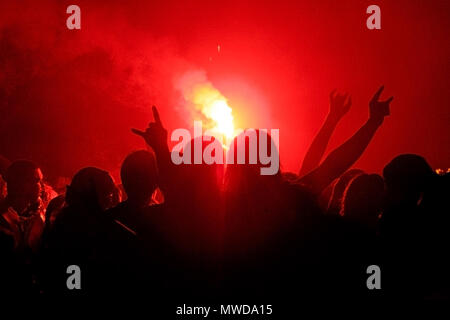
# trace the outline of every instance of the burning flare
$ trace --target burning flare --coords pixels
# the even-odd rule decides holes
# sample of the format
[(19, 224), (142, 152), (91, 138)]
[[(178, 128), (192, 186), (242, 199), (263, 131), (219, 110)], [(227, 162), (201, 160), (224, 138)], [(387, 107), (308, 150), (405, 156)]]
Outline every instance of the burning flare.
[(231, 141), (234, 136), (235, 131), (233, 121), (232, 108), (228, 105), (227, 100), (212, 84), (206, 77), (205, 73), (201, 71), (191, 71), (182, 76), (177, 83), (177, 88), (182, 92), (184, 99), (198, 111), (208, 122), (203, 126), (211, 131), (224, 137), (225, 142)]

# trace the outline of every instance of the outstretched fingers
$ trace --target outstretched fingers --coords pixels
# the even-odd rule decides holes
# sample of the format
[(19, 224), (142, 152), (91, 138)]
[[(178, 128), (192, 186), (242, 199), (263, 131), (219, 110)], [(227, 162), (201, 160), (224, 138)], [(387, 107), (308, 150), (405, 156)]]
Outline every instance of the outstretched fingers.
[(162, 125), (159, 113), (156, 107), (157, 106), (152, 106), (152, 111), (155, 123), (156, 123), (162, 126)]
[(382, 92), (384, 88), (384, 85), (382, 85), (374, 95), (371, 101), (372, 102), (377, 102), (379, 99)]
[(385, 115), (390, 115), (390, 103), (393, 99), (394, 98), (392, 95), (391, 97), (384, 101), (383, 100), (383, 104), (385, 107)]
[(142, 137), (145, 137), (145, 132), (134, 128), (131, 129), (131, 130), (133, 133)]
[(394, 98), (392, 95), (390, 98), (389, 98), (385, 101), (384, 102), (389, 104)]

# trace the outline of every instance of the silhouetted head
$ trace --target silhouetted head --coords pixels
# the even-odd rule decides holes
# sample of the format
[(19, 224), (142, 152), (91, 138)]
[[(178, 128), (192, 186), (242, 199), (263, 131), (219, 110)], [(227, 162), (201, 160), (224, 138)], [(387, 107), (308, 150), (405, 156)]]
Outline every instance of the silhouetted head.
[(227, 192), (245, 194), (265, 192), (274, 187), (283, 179), (279, 169), (279, 155), (277, 146), (270, 134), (262, 130), (246, 130), (233, 140), (227, 153), (227, 167), (225, 175), (225, 187)]
[(117, 192), (114, 181), (108, 172), (94, 167), (86, 167), (77, 172), (73, 178), (71, 184), (67, 186), (66, 201), (69, 207), (82, 207), (94, 210), (99, 210), (103, 211), (116, 205), (115, 200), (115, 195)]
[(123, 187), (127, 195), (128, 202), (129, 201), (139, 205), (149, 205), (151, 197), (157, 186), (157, 181), (158, 173), (156, 160), (153, 154), (144, 150), (139, 151), (136, 151), (128, 155), (123, 162), (120, 173)]
[(178, 210), (174, 210), (175, 216), (169, 213), (170, 218), (178, 228), (182, 230), (178, 235), (174, 235), (174, 239), (183, 239), (181, 246), (185, 249), (191, 246), (198, 248), (206, 248), (210, 246), (214, 243), (220, 229), (220, 220), (222, 216), (221, 195), (221, 189), (223, 177), (223, 148), (221, 142), (213, 137), (209, 136), (201, 136), (190, 140), (183, 148), (182, 152), (184, 161), (176, 168), (177, 172), (178, 194), (182, 194), (182, 198), (178, 199), (175, 204)]
[(351, 180), (344, 193), (342, 205), (341, 215), (350, 218), (365, 222), (369, 225), (374, 226), (382, 209), (384, 196), (384, 182), (382, 177), (376, 174), (360, 174)]
[[(194, 197), (193, 201), (200, 201), (202, 198), (204, 202), (210, 197), (216, 198), (221, 188), (223, 178), (224, 166), (224, 154), (222, 145), (219, 140), (209, 136), (202, 136), (193, 139), (183, 147), (183, 155), (190, 158), (190, 164), (183, 164), (182, 166), (184, 178), (185, 178), (190, 187), (187, 193)], [(197, 152), (201, 162), (200, 164), (195, 164), (195, 153)]]
[(299, 178), (291, 174), (283, 175), (280, 170), (279, 155), (277, 146), (278, 140), (277, 132), (272, 131), (273, 137), (264, 130), (254, 130), (250, 129), (243, 132), (232, 141), (227, 154), (227, 166), (225, 176), (225, 204), (226, 208), (225, 223), (225, 237), (226, 247), (238, 256), (250, 258), (249, 250), (257, 250), (263, 246), (270, 247), (275, 246), (281, 235), (288, 231), (290, 227), (296, 224), (299, 210), (306, 216), (310, 211), (309, 203), (310, 197), (306, 193), (303, 186), (294, 182)]
[(388, 205), (416, 205), (421, 198), (422, 193), (424, 192), (428, 183), (434, 175), (433, 170), (423, 157), (413, 154), (403, 154), (396, 157), (386, 165), (383, 171), (383, 176), (386, 184), (386, 188)]
[(28, 207), (39, 202), (40, 198), (44, 189), (43, 178), (41, 170), (34, 162), (26, 160), (16, 160), (7, 169), (4, 178), (7, 184), (7, 196), (12, 206), (19, 214)]
[(334, 186), (333, 189), (330, 201), (328, 206), (328, 210), (332, 213), (339, 213), (341, 210), (341, 206), (344, 192), (348, 185), (350, 181), (359, 175), (363, 174), (365, 171), (358, 169), (349, 169), (339, 177)]

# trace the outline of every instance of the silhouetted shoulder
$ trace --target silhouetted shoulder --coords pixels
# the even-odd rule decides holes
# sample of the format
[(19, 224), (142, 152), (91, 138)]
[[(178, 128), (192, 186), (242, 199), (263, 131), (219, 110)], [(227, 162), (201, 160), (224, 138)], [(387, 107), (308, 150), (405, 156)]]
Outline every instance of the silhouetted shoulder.
[(130, 230), (139, 236), (140, 235), (144, 235), (150, 231), (158, 228), (163, 222), (164, 217), (165, 205), (162, 204), (146, 206), (142, 208), (133, 206), (130, 202), (125, 201), (113, 208), (106, 211), (106, 215), (112, 218), (117, 223)]

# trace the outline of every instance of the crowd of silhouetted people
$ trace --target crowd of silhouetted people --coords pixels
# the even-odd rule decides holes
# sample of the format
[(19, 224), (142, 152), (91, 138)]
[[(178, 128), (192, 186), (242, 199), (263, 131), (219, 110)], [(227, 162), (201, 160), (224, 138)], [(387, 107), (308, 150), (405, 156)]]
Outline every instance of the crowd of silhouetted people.
[[(381, 102), (381, 87), (370, 102), (368, 119), (355, 134), (323, 159), (327, 144), (337, 124), (350, 108), (351, 100), (347, 95), (331, 93), (329, 115), (312, 143), (298, 173), (280, 172), (274, 175), (260, 175), (260, 169), (265, 164), (173, 164), (167, 142), (167, 133), (154, 107), (154, 119), (144, 131), (132, 130), (144, 139), (149, 148), (132, 152), (123, 161), (120, 171), (121, 182), (116, 182), (107, 171), (94, 167), (81, 168), (64, 191), (56, 192), (46, 181), (37, 163), (27, 160), (10, 161), (0, 157), (0, 289), (1, 293), (27, 295), (130, 295), (145, 292), (160, 297), (186, 297), (203, 299), (258, 298), (289, 296), (329, 297), (344, 296), (376, 298), (405, 297), (423, 299), (450, 298), (449, 264), (446, 258), (449, 246), (449, 172), (433, 170), (423, 157), (413, 154), (392, 155), (393, 159), (383, 168), (382, 175), (352, 168), (388, 114), (391, 98)], [(381, 271), (381, 290), (369, 290), (366, 283), (369, 265), (378, 265)], [(81, 271), (81, 290), (68, 290), (67, 282), (69, 265), (78, 265)], [(234, 145), (249, 158), (249, 134), (244, 145)], [(199, 138), (204, 149), (215, 140)], [(278, 152), (269, 138), (269, 152)], [(192, 141), (185, 146), (184, 153), (192, 146)]]

